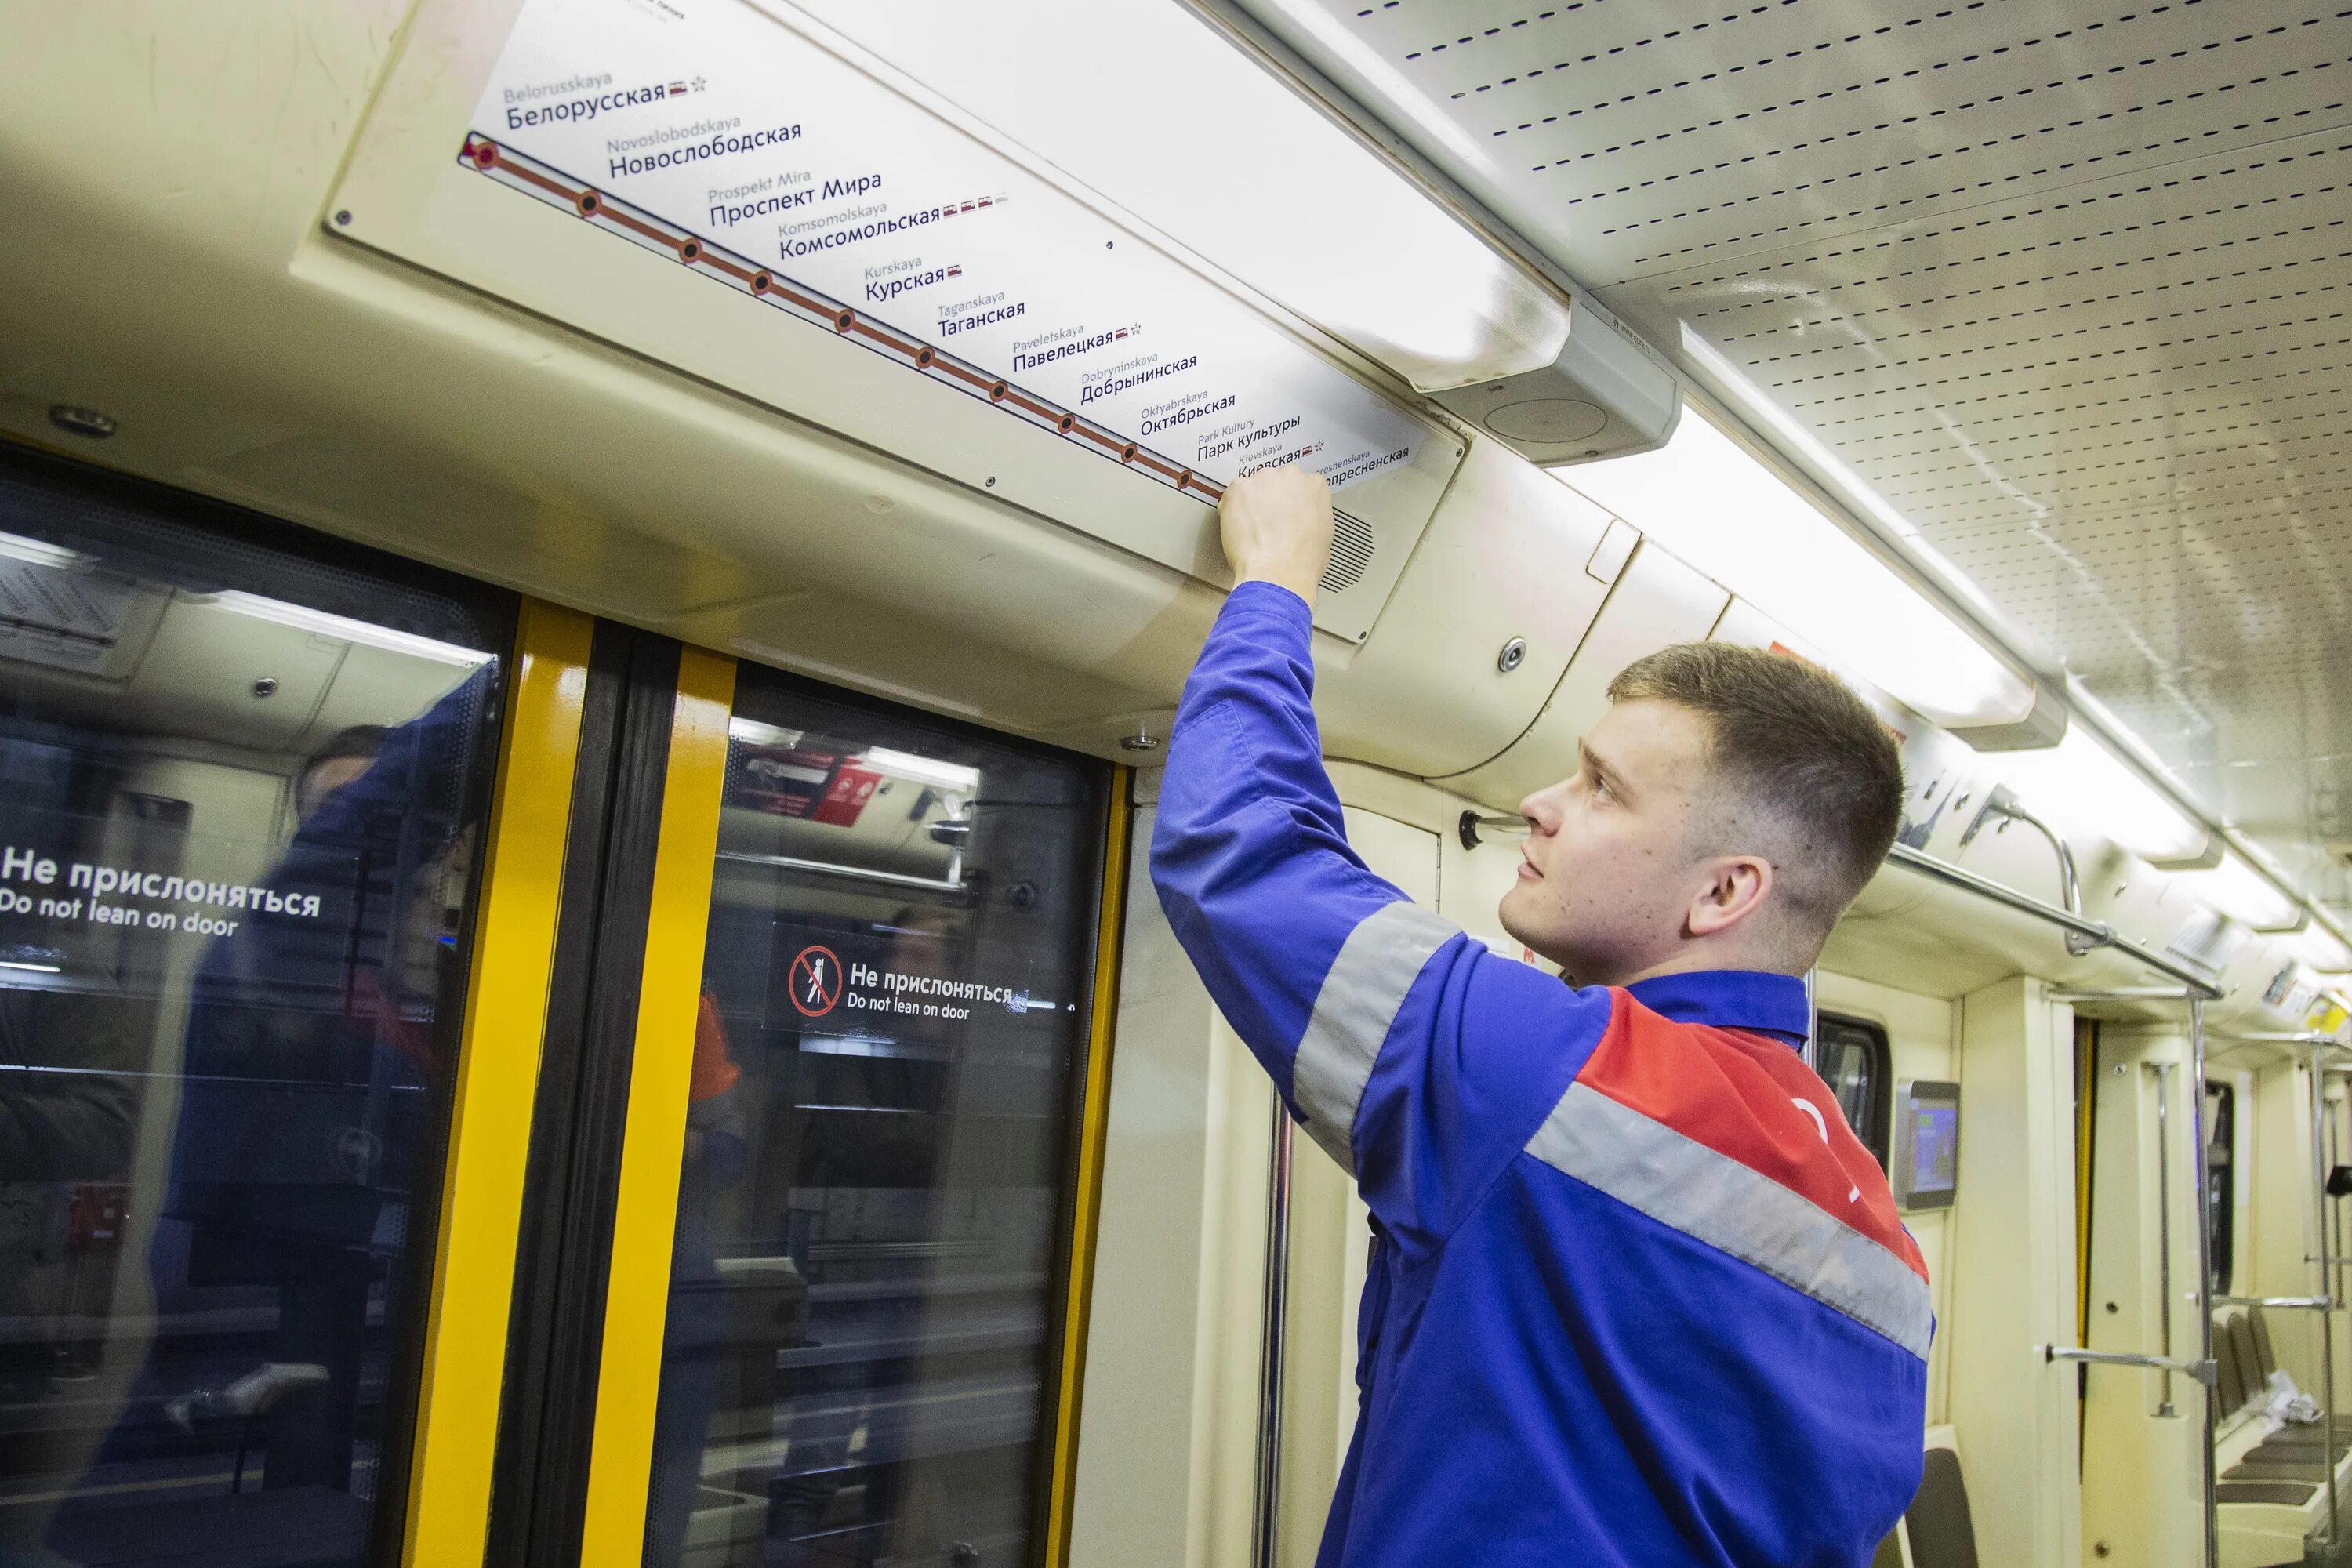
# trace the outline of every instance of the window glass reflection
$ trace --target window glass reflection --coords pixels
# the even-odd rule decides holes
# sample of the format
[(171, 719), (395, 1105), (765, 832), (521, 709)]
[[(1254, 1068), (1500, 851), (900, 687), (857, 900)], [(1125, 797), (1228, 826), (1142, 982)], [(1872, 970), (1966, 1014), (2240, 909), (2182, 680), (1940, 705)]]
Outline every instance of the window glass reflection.
[(404, 1443), (416, 1319), (463, 981), (461, 951), (493, 735), (495, 612), (166, 520), (147, 500), (46, 466), (0, 470), (0, 1563), (357, 1563), (387, 1525), (376, 1513)]
[(1105, 770), (1073, 759), (964, 736), (807, 694), (746, 669), (734, 721), (692, 1078), (646, 1549), (648, 1564), (1014, 1563), (1028, 1561), (1068, 1220), (1071, 1114), (1085, 1050)]

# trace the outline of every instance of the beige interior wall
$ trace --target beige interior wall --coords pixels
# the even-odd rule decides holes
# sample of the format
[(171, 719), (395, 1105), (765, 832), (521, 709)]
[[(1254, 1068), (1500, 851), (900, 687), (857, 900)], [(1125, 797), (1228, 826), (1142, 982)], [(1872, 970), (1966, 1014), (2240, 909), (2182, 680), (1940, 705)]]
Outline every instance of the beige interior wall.
[[(2251, 1198), (2241, 1233), (2235, 1294), (2267, 1296), (2308, 1296), (2323, 1290), (2323, 1274), (2315, 1258), (2318, 1248), (2316, 1178), (2314, 1166), (2309, 1070), (2306, 1060), (2281, 1058), (2240, 1075), (2250, 1087), (2241, 1090), (2242, 1121), (2251, 1121), (2252, 1148), (2240, 1156), (2242, 1181)], [(2322, 1386), (2321, 1322), (2316, 1313), (2272, 1310), (2265, 1314), (2279, 1365), (2303, 1389), (2315, 1392)]]
[[(1863, 1019), (1885, 1029), (1890, 1047), (1892, 1079), (1954, 1080), (1958, 1076), (1960, 1008), (1957, 1003), (1830, 971), (1816, 974), (1816, 1003), (1820, 1009)], [(1950, 1210), (1935, 1209), (1906, 1214), (1903, 1218), (1927, 1262), (1937, 1331), (1929, 1351), (1927, 1425), (1935, 1426), (1948, 1420), (1952, 1277)]]
[(1072, 1568), (1202, 1568), (1248, 1561), (1271, 1087), (1210, 1001), (1150, 892), (1147, 864), (1154, 813), (1148, 803), (1136, 816), (1076, 1469), (1070, 1558)]
[(2042, 1361), (2043, 1345), (2072, 1342), (2075, 1313), (2071, 1014), (2047, 1002), (2042, 983), (2020, 975), (1961, 998), (1959, 1182), (1948, 1243), (1952, 1289), (1941, 1338), (1948, 1342), (1948, 1408), (1963, 1454), (1981, 1561), (2020, 1568), (2073, 1568), (2081, 1553), (2076, 1411), (2072, 1380)]
[[(2177, 1028), (2106, 1026), (2101, 1031), (2098, 1058), (2089, 1339), (2092, 1349), (2195, 1356), (2200, 1344), (2194, 1311), (2182, 1298), (2196, 1285), (2198, 1209), (2183, 1091), (2188, 1044)], [(2201, 1556), (2201, 1447), (2205, 1427), (2200, 1388), (2192, 1379), (2173, 1377), (2168, 1413), (2161, 1373), (2095, 1367), (2088, 1373), (2084, 1414), (2083, 1531), (2091, 1552), (2106, 1547), (2105, 1560), (2164, 1568), (2190, 1568)], [(2169, 1173), (2160, 1175), (2157, 1115), (2159, 1075), (2167, 1075)], [(2161, 1240), (2168, 1239), (2174, 1309), (2168, 1344), (2162, 1331)], [(2168, 1189), (2169, 1203), (2159, 1205), (2159, 1188)]]

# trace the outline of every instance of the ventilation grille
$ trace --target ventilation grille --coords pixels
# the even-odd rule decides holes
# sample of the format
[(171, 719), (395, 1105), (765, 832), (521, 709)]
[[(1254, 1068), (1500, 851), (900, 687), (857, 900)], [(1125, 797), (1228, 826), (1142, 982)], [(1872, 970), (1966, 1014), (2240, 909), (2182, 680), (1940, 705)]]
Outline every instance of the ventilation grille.
[(1350, 588), (1361, 580), (1375, 552), (1378, 539), (1370, 526), (1356, 516), (1335, 509), (1335, 536), (1331, 557), (1318, 585), (1323, 592), (1335, 593)]

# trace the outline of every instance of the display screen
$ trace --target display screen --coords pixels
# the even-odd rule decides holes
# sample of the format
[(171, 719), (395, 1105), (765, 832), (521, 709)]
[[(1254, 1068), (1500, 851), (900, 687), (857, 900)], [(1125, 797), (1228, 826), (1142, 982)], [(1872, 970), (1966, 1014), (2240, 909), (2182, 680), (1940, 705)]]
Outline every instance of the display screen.
[(1948, 1193), (1956, 1186), (1959, 1108), (1954, 1103), (1914, 1103), (1913, 1108), (1911, 1190), (1916, 1195)]

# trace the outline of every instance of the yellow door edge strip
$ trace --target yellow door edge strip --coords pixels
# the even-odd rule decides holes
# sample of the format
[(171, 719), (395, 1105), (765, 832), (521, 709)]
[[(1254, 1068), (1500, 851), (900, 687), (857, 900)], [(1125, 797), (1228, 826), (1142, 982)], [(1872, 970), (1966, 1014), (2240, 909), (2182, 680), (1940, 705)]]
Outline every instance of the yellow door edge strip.
[(666, 772), (610, 1253), (609, 1273), (580, 1568), (642, 1568), (655, 1417), (657, 1405), (694, 1040), (701, 989), (735, 674), (733, 659), (689, 647), (683, 652)]
[(487, 836), (428, 1303), (424, 1366), (410, 1469), (403, 1562), (416, 1567), (481, 1563), (486, 1549), (493, 1462), (531, 1122), (547, 1009), (593, 626), (587, 616), (530, 599), (520, 607)]
[(1129, 768), (1117, 767), (1110, 784), (1088, 1046), (1080, 1125), (1070, 1261), (1063, 1318), (1064, 1326), (1047, 1509), (1045, 1562), (1052, 1568), (1066, 1568), (1069, 1552), (1087, 1339), (1108, 1121), (1128, 881), (1131, 815)]

